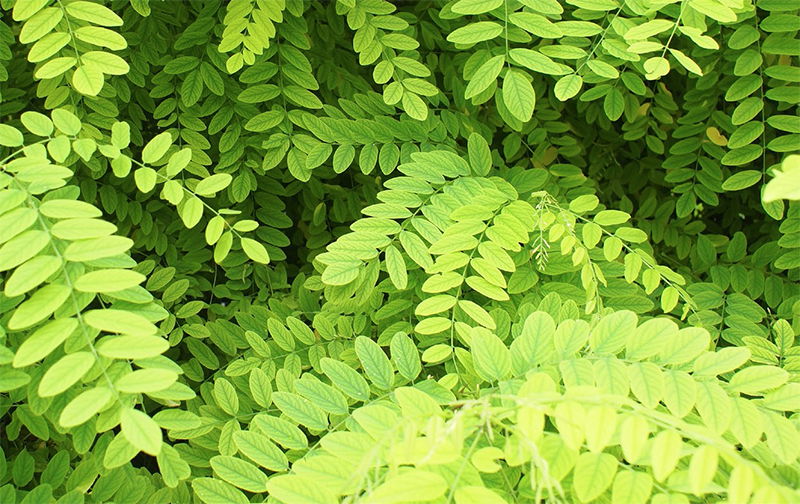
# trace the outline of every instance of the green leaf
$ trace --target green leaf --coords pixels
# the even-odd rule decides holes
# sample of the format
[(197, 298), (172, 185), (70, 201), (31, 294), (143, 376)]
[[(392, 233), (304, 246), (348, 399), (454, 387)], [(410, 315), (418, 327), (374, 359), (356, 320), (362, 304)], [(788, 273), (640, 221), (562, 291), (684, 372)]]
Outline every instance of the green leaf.
[(612, 503), (617, 504), (645, 504), (651, 496), (653, 483), (652, 478), (649, 474), (641, 472), (629, 470), (624, 470), (616, 474), (612, 489)]
[(221, 455), (210, 458), (211, 466), (215, 474), (228, 483), (249, 492), (261, 493), (266, 491), (268, 477), (254, 465), (243, 460), (234, 457)]
[(349, 261), (339, 261), (326, 267), (322, 275), (322, 281), (328, 285), (346, 285), (356, 279), (362, 264), (360, 261)]
[(385, 390), (391, 390), (394, 377), (394, 373), (389, 359), (378, 344), (366, 337), (360, 336), (355, 340), (355, 351), (365, 371), (368, 378), (378, 387)]
[(38, 290), (15, 310), (7, 324), (8, 329), (15, 330), (21, 330), (32, 326), (46, 319), (56, 311), (70, 297), (71, 291), (68, 287), (60, 284), (50, 284), (43, 287)]
[(224, 378), (219, 378), (214, 383), (214, 387), (213, 391), (215, 400), (218, 406), (226, 413), (232, 416), (236, 416), (239, 410), (239, 400), (236, 389), (234, 387), (229, 381)]
[(295, 381), (295, 391), (299, 394), (307, 399), (327, 413), (336, 414), (346, 414), (349, 410), (347, 401), (343, 394), (331, 386), (315, 379), (304, 379)]
[(481, 65), (470, 78), (465, 91), (465, 98), (470, 99), (479, 95), (495, 83), (505, 63), (505, 58), (502, 54), (491, 58)]
[(343, 392), (354, 399), (362, 401), (366, 401), (369, 397), (369, 387), (366, 381), (360, 374), (350, 367), (341, 362), (326, 357), (320, 360), (320, 366), (323, 372), (330, 379), (333, 384)]
[(472, 132), (468, 139), (468, 148), (469, 160), (471, 167), (473, 173), (480, 176), (486, 176), (492, 168), (492, 158), (490, 149), (488, 144), (482, 135)]
[(501, 34), (503, 29), (500, 24), (490, 21), (481, 21), (469, 24), (453, 31), (447, 37), (447, 41), (457, 44), (474, 44), (493, 39)]
[(107, 402), (112, 398), (112, 393), (110, 389), (104, 386), (98, 387), (86, 390), (70, 401), (62, 411), (59, 417), (59, 424), (66, 428), (75, 427), (84, 423), (105, 407)]
[(617, 210), (602, 210), (595, 215), (594, 222), (602, 226), (607, 226), (618, 225), (626, 222), (630, 219), (630, 215), (625, 212)]
[(735, 173), (722, 183), (722, 189), (728, 191), (738, 191), (749, 187), (761, 181), (762, 173), (756, 170), (746, 170)]
[(13, 297), (24, 294), (34, 289), (39, 286), (61, 269), (62, 265), (62, 261), (54, 256), (42, 255), (33, 258), (24, 263), (15, 270), (8, 278), (5, 285), (4, 294), (8, 297)]
[(475, 368), (479, 376), (486, 381), (492, 382), (500, 380), (507, 377), (510, 373), (511, 369), (511, 355), (508, 349), (497, 336), (483, 329), (478, 328), (472, 330), (470, 345), (475, 365)]
[(115, 382), (115, 387), (118, 391), (126, 393), (146, 393), (155, 392), (166, 389), (176, 381), (178, 377), (177, 373), (171, 370), (161, 369), (139, 369), (125, 375)]
[(497, 493), (490, 489), (480, 486), (466, 485), (468, 486), (460, 486), (456, 491), (454, 495), (456, 504), (506, 504), (507, 501), (500, 497)]
[(254, 261), (263, 264), (268, 264), (270, 259), (267, 250), (262, 244), (255, 240), (242, 237), (241, 242), (242, 248), (248, 257)]
[(123, 36), (112, 30), (105, 28), (94, 26), (83, 26), (74, 30), (74, 36), (80, 40), (98, 46), (113, 50), (121, 50), (127, 48), (127, 41)]
[(52, 133), (54, 128), (53, 121), (45, 115), (38, 112), (28, 111), (22, 113), (20, 119), (23, 125), (29, 131), (35, 135), (45, 137), (50, 136)]
[(664, 481), (673, 471), (682, 454), (683, 442), (681, 436), (675, 432), (670, 430), (665, 430), (656, 435), (652, 442), (651, 461), (654, 478), (658, 481)]
[(134, 271), (121, 269), (104, 269), (86, 273), (74, 281), (74, 288), (79, 291), (94, 293), (103, 293), (116, 292), (133, 287), (141, 283), (145, 280), (145, 276)]
[(153, 164), (160, 160), (166, 153), (172, 144), (173, 139), (170, 132), (165, 131), (152, 138), (145, 146), (142, 150), (142, 161), (147, 164)]
[(774, 389), (784, 384), (789, 378), (789, 374), (786, 370), (773, 366), (758, 365), (748, 367), (739, 371), (730, 379), (729, 386), (732, 391), (753, 395), (766, 391)]
[(535, 94), (530, 82), (523, 72), (515, 70), (508, 70), (504, 78), (502, 91), (503, 101), (513, 116), (523, 122), (529, 121), (532, 116), (535, 104)]
[(115, 309), (101, 309), (97, 310), (91, 310), (84, 313), (84, 321), (89, 325), (94, 328), (108, 332), (133, 335), (138, 336), (149, 336), (157, 333), (157, 328), (148, 320), (139, 314), (128, 311)]
[(197, 225), (202, 217), (203, 213), (203, 202), (198, 198), (194, 196), (183, 199), (179, 207), (179, 214), (185, 226), (189, 229), (191, 229)]
[(413, 381), (418, 376), (421, 371), (421, 364), (418, 350), (411, 339), (405, 333), (399, 332), (393, 336), (390, 344), (391, 358), (400, 375), (408, 380)]
[(241, 491), (231, 485), (217, 479), (207, 477), (203, 477), (192, 480), (192, 489), (199, 499), (206, 504), (248, 504), (250, 501)]
[(194, 190), (196, 194), (203, 196), (213, 196), (213, 195), (229, 186), (232, 180), (232, 175), (225, 173), (220, 173), (209, 176), (203, 179), (196, 185)]
[(666, 58), (659, 56), (655, 57), (651, 57), (646, 60), (644, 64), (644, 69), (646, 73), (646, 78), (649, 80), (656, 80), (669, 73), (670, 67), (670, 63)]
[(555, 85), (554, 89), (555, 97), (561, 101), (565, 101), (575, 96), (581, 89), (583, 82), (583, 78), (576, 74), (570, 74), (560, 78)]
[[(96, 65), (89, 63), (83, 63), (74, 70), (72, 77), (72, 84), (76, 91), (87, 96), (98, 96), (104, 85), (104, 79), (103, 72)], [(37, 74), (42, 78), (46, 78), (42, 74), (44, 67), (42, 67)], [(51, 60), (51, 63), (56, 60)]]
[(327, 417), (321, 409), (306, 399), (298, 395), (287, 392), (275, 391), (272, 396), (273, 402), (283, 413), (296, 422), (313, 430), (324, 430), (328, 425)]
[(589, 345), (596, 354), (618, 354), (625, 346), (626, 339), (636, 330), (637, 318), (633, 312), (625, 310), (621, 310), (613, 313), (602, 318), (592, 330), (589, 337)]
[(771, 202), (781, 199), (800, 200), (800, 156), (792, 155), (786, 158), (782, 165), (782, 171), (774, 171), (774, 178), (766, 184), (762, 197), (765, 202)]
[(689, 466), (689, 483), (693, 493), (698, 495), (707, 492), (707, 488), (716, 474), (718, 465), (718, 452), (716, 448), (707, 445), (698, 447), (692, 456)]
[(66, 11), (68, 15), (74, 18), (86, 21), (96, 25), (105, 26), (121, 26), (123, 23), (122, 19), (111, 10), (103, 5), (88, 1), (80, 0), (66, 4)]
[(411, 469), (390, 477), (367, 496), (368, 501), (375, 504), (388, 504), (423, 501), (431, 501), (443, 496), (448, 486), (444, 478), (438, 474), (418, 469)]
[(139, 410), (131, 408), (123, 408), (120, 415), (121, 423), (121, 431), (123, 435), (130, 444), (140, 450), (151, 455), (155, 456), (160, 453), (162, 446), (162, 436), (161, 429), (154, 420), (143, 412)]
[(12, 126), (4, 124), (0, 124), (0, 145), (8, 147), (17, 147), (22, 145), (24, 140), (22, 133)]
[(335, 504), (339, 501), (334, 494), (328, 489), (322, 486), (314, 484), (314, 480), (305, 477), (292, 474), (290, 475), (281, 475), (271, 478), (267, 484), (267, 490), (270, 495), (284, 502), (290, 502), (294, 504)]
[(475, 15), (487, 13), (499, 7), (503, 4), (503, 0), (460, 0), (451, 6), (451, 10), (455, 13), (463, 15)]
[(39, 384), (38, 392), (41, 397), (49, 397), (57, 395), (65, 391), (81, 379), (92, 367), (95, 363), (95, 357), (89, 351), (81, 351), (63, 356), (59, 361), (49, 367), (42, 378)]
[(408, 277), (404, 258), (397, 248), (391, 245), (385, 249), (385, 255), (386, 267), (393, 285), (399, 290), (403, 290), (407, 287)]
[(120, 236), (107, 236), (91, 239), (79, 240), (69, 244), (64, 252), (64, 258), (69, 261), (76, 262), (86, 262), (110, 257), (122, 254), (130, 249), (133, 245), (133, 241), (128, 238)]
[(407, 90), (403, 93), (402, 100), (402, 109), (412, 118), (423, 122), (428, 116), (428, 108), (422, 99), (416, 94)]
[(191, 476), (191, 470), (189, 466), (181, 457), (179, 452), (170, 445), (163, 444), (157, 458), (159, 471), (166, 485), (171, 488), (175, 488), (180, 481), (187, 479)]
[(140, 359), (158, 356), (164, 352), (169, 348), (169, 343), (162, 338), (153, 336), (118, 336), (105, 338), (97, 345), (97, 349), (101, 356), (116, 359)]
[[(78, 327), (78, 323), (76, 319), (72, 318), (60, 318), (52, 321), (38, 329), (23, 342), (16, 351), (12, 365), (15, 367), (24, 367), (44, 358), (47, 356), (69, 337)], [(48, 372), (54, 368), (51, 366)]]
[(39, 208), (40, 212), (45, 216), (55, 219), (90, 218), (100, 217), (103, 213), (97, 208), (87, 202), (64, 199), (51, 199), (42, 203)]
[(605, 95), (603, 105), (604, 111), (606, 115), (610, 120), (615, 121), (621, 117), (624, 111), (624, 98), (622, 92), (615, 88)]
[(617, 471), (617, 460), (611, 455), (607, 453), (583, 453), (578, 458), (575, 465), (573, 481), (573, 486), (577, 496), (581, 502), (590, 502), (600, 496), (610, 487), (615, 475)]
[(280, 449), (266, 437), (255, 432), (245, 431), (238, 431), (233, 434), (234, 442), (239, 452), (266, 469), (273, 471), (280, 472), (285, 471), (288, 467), (288, 462), (286, 457)]

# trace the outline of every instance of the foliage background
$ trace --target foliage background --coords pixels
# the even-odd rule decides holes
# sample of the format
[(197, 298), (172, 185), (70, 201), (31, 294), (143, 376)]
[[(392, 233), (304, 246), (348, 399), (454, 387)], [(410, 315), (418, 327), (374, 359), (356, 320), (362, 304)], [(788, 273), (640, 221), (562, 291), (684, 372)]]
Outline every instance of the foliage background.
[(0, 269), (4, 274), (0, 304), (1, 503), (115, 503), (542, 502), (797, 502), (800, 497), (800, 344), (800, 156), (800, 64), (798, 5), (792, 0), (423, 0), (292, 0), (172, 1), (0, 0)]

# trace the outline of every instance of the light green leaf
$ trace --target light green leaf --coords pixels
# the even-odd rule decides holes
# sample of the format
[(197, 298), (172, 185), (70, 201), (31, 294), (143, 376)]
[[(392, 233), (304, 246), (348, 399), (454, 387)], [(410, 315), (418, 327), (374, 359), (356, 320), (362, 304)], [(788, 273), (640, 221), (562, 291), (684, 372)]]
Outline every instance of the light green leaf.
[(355, 351), (365, 371), (368, 378), (378, 387), (385, 390), (391, 390), (394, 379), (394, 373), (389, 359), (379, 345), (367, 337), (359, 336), (355, 342)]
[(529, 121), (532, 116), (535, 104), (535, 93), (529, 80), (523, 72), (516, 70), (508, 70), (504, 78), (502, 91), (503, 101), (513, 116), (523, 122)]
[(575, 465), (573, 481), (573, 486), (577, 496), (581, 502), (589, 502), (595, 499), (605, 492), (611, 485), (617, 470), (617, 461), (614, 456), (607, 453), (584, 453), (579, 456)]
[(8, 277), (5, 285), (4, 294), (8, 297), (13, 297), (24, 294), (39, 286), (54, 274), (62, 268), (62, 262), (58, 257), (47, 255), (40, 255), (29, 260), (20, 266)]
[(0, 145), (8, 147), (17, 147), (22, 145), (24, 140), (22, 133), (14, 127), (4, 124), (0, 124)]
[(60, 414), (59, 423), (62, 427), (68, 428), (77, 426), (86, 422), (98, 412), (105, 407), (107, 402), (112, 398), (112, 391), (104, 385), (84, 391), (67, 404)]
[(385, 255), (386, 267), (393, 285), (400, 290), (404, 290), (407, 285), (408, 277), (404, 258), (397, 248), (393, 245), (389, 245), (385, 251)]
[(215, 379), (213, 391), (215, 400), (220, 408), (229, 415), (236, 416), (239, 410), (239, 399), (235, 388), (226, 378), (220, 378), (216, 380)]
[(244, 251), (249, 258), (254, 261), (263, 264), (268, 264), (270, 259), (266, 248), (259, 242), (250, 238), (243, 238), (241, 240), (241, 244)]
[(121, 26), (123, 23), (122, 19), (110, 9), (100, 4), (93, 2), (80, 0), (66, 4), (66, 11), (68, 15), (74, 18), (86, 21), (96, 25), (105, 26)]
[[(76, 319), (72, 318), (63, 318), (54, 320), (38, 329), (24, 341), (16, 351), (12, 365), (15, 367), (24, 367), (44, 358), (54, 350), (79, 327)], [(48, 370), (52, 370), (52, 365)]]
[(358, 400), (365, 401), (369, 398), (369, 387), (365, 379), (357, 372), (352, 368), (343, 363), (326, 357), (320, 360), (320, 365), (323, 372), (331, 381), (337, 387), (343, 392), (354, 399)]
[(230, 456), (224, 456), (221, 455), (210, 458), (210, 462), (215, 474), (225, 481), (237, 487), (250, 492), (259, 493), (266, 492), (268, 477), (254, 465), (243, 460)]
[(510, 373), (511, 369), (511, 356), (510, 352), (503, 342), (494, 334), (482, 328), (477, 328), (472, 330), (470, 344), (476, 371), (481, 378), (487, 381), (492, 382), (500, 380), (507, 377)]
[[(83, 63), (74, 70), (72, 78), (72, 84), (76, 91), (87, 96), (98, 96), (104, 85), (104, 78), (102, 70), (95, 65), (90, 63)], [(38, 71), (42, 72), (44, 67)]]
[(59, 361), (49, 367), (40, 381), (38, 391), (39, 395), (43, 397), (49, 397), (57, 395), (63, 392), (80, 380), (89, 370), (95, 363), (95, 359), (91, 352), (85, 351), (81, 351), (63, 356)]
[(142, 161), (147, 164), (153, 164), (162, 158), (166, 153), (172, 144), (172, 137), (170, 131), (165, 131), (152, 138), (145, 146), (142, 150)]
[(232, 180), (232, 175), (225, 173), (218, 173), (203, 179), (196, 185), (194, 190), (196, 194), (203, 196), (213, 196), (213, 195), (229, 186)]
[(94, 293), (103, 293), (116, 292), (136, 286), (143, 282), (146, 278), (145, 276), (132, 270), (118, 269), (104, 269), (86, 273), (74, 281), (74, 288), (79, 291)]
[(328, 427), (328, 423), (327, 417), (321, 409), (306, 399), (296, 394), (288, 392), (277, 391), (272, 394), (273, 403), (287, 416), (298, 423), (313, 430), (322, 430)]
[(503, 4), (503, 0), (460, 0), (451, 6), (451, 10), (455, 13), (463, 15), (475, 15), (487, 13), (499, 7)]
[(123, 435), (130, 444), (142, 451), (148, 454), (155, 456), (160, 453), (162, 446), (162, 436), (161, 429), (153, 419), (143, 412), (139, 410), (131, 408), (123, 408), (120, 416), (121, 422), (121, 431)]
[(192, 489), (199, 499), (206, 504), (248, 504), (250, 501), (241, 491), (229, 484), (214, 478), (204, 477), (192, 479)]
[(432, 501), (443, 495), (448, 487), (443, 477), (438, 474), (418, 469), (411, 469), (390, 477), (367, 496), (366, 500), (372, 504), (388, 504), (423, 501)]
[(505, 58), (502, 54), (491, 58), (481, 65), (470, 78), (465, 91), (465, 98), (470, 99), (480, 94), (490, 87), (496, 80), (504, 66), (505, 62)]
[(660, 482), (665, 480), (674, 470), (678, 461), (682, 455), (683, 442), (681, 436), (677, 433), (671, 430), (665, 430), (656, 435), (652, 443), (651, 462), (654, 478)]
[(569, 74), (571, 75), (566, 75), (560, 78), (555, 85), (554, 89), (555, 97), (561, 101), (565, 101), (575, 96), (581, 89), (583, 82), (583, 78), (576, 74)]
[(393, 337), (390, 344), (391, 358), (400, 375), (409, 380), (415, 380), (421, 371), (421, 364), (418, 350), (409, 336), (402, 332), (398, 332)]
[(403, 93), (402, 100), (402, 109), (412, 118), (421, 121), (427, 120), (428, 115), (428, 108), (424, 101), (416, 94), (407, 90)]
[(503, 29), (500, 24), (490, 21), (479, 21), (459, 28), (452, 32), (447, 36), (447, 40), (452, 43), (459, 44), (472, 44), (493, 39), (501, 34)]
[(456, 504), (506, 504), (507, 502), (495, 492), (488, 488), (481, 486), (468, 485), (466, 486), (460, 486), (456, 491), (454, 495)]
[(326, 488), (317, 484), (312, 478), (292, 474), (290, 475), (281, 475), (270, 478), (267, 484), (267, 490), (271, 496), (276, 498), (284, 502), (295, 504), (335, 504), (340, 501), (336, 498), (336, 495)]
[(89, 325), (97, 329), (108, 332), (133, 335), (138, 336), (147, 336), (156, 334), (157, 328), (149, 321), (141, 315), (129, 311), (114, 309), (99, 309), (89, 311), (84, 313), (84, 321)]
[(729, 191), (738, 191), (752, 186), (762, 180), (762, 172), (755, 170), (745, 170), (733, 174), (722, 183), (722, 189)]
[(70, 297), (71, 291), (69, 287), (59, 284), (48, 284), (38, 290), (16, 309), (7, 324), (8, 329), (15, 330), (25, 329), (34, 325), (46, 319), (51, 315)]
[(116, 359), (140, 359), (158, 356), (164, 352), (169, 348), (169, 343), (163, 338), (152, 336), (118, 336), (104, 338), (97, 346), (98, 352), (105, 357)]
[(239, 452), (266, 469), (273, 471), (280, 472), (285, 471), (288, 467), (288, 462), (286, 457), (280, 449), (265, 436), (252, 431), (238, 431), (233, 434), (234, 442)]
[(75, 241), (68, 246), (64, 252), (64, 258), (69, 261), (76, 262), (84, 262), (111, 257), (121, 254), (129, 250), (133, 245), (133, 241), (127, 237), (117, 236), (107, 236), (98, 238)]
[(154, 369), (139, 369), (125, 375), (115, 382), (115, 386), (118, 391), (126, 393), (149, 393), (164, 390), (177, 381), (178, 375), (176, 372), (170, 370), (153, 368)]
[(729, 383), (730, 390), (751, 395), (774, 389), (784, 384), (789, 378), (789, 373), (785, 370), (776, 366), (756, 365), (741, 370), (734, 374)]

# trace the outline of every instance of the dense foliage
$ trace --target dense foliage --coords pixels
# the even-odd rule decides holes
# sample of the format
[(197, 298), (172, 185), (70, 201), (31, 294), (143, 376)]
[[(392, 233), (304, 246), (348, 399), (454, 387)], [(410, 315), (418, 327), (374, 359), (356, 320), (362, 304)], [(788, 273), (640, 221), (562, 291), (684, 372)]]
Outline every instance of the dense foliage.
[(0, 0), (0, 428), (0, 503), (406, 503), (787, 503), (800, 502), (800, 189), (800, 44), (797, 0), (110, 0)]

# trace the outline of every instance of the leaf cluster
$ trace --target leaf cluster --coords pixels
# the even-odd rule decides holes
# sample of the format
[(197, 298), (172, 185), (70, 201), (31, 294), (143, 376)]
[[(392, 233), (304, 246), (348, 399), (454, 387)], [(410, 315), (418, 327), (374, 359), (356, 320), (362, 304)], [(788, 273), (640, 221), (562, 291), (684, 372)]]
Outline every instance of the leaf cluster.
[(800, 118), (800, 10), (789, 0), (334, 0), (0, 0), (0, 502), (33, 504), (430, 503), (791, 503), (800, 500)]

